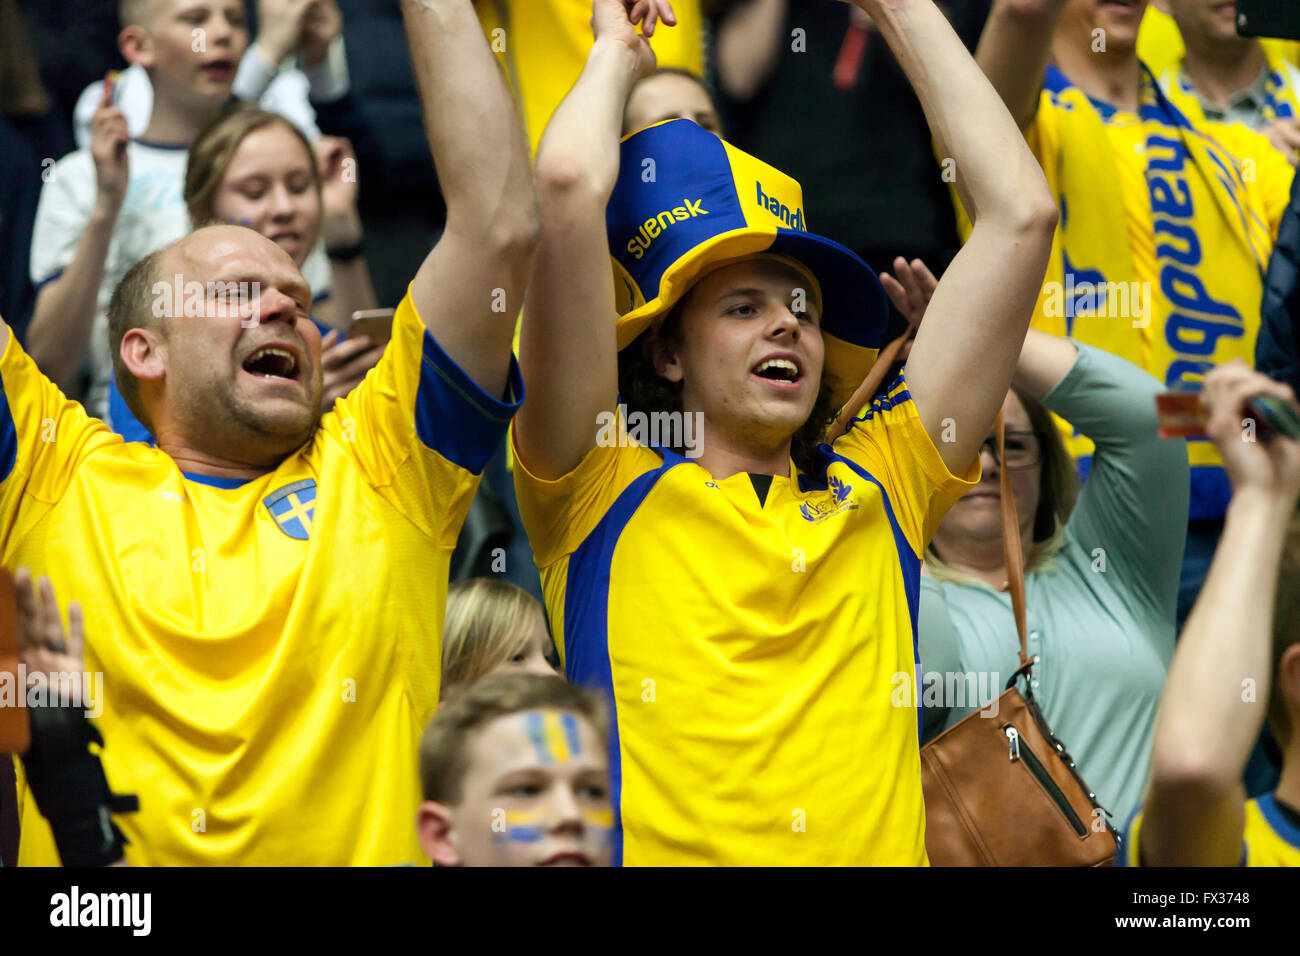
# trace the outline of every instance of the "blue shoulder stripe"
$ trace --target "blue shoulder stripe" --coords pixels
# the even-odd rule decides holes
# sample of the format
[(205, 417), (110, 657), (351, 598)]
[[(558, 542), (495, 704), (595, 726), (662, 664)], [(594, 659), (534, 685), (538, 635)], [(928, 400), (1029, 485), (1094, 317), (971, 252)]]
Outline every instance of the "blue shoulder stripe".
[(888, 387), (883, 395), (877, 395), (869, 405), (865, 405), (858, 415), (850, 420), (844, 434), (848, 434), (856, 424), (869, 420), (874, 414), (889, 410), (911, 400), (910, 392), (907, 388), (903, 373), (900, 371), (894, 380)]
[[(16, 426), (10, 408), (6, 392), (0, 386), (0, 481), (8, 480), (16, 464), (17, 444)], [(10, 335), (14, 334), (11, 328)], [(16, 344), (11, 342), (10, 347)]]
[(1276, 835), (1290, 846), (1296, 849), (1300, 849), (1300, 829), (1283, 814), (1277, 803), (1275, 792), (1258, 798), (1256, 802), (1267, 823)]
[(687, 460), (665, 450), (663, 466), (640, 476), (623, 491), (595, 528), (570, 557), (567, 571), (564, 618), (565, 676), (573, 684), (599, 692), (604, 697), (610, 716), (609, 761), (612, 803), (614, 811), (612, 865), (622, 865), (623, 839), (621, 813), (621, 758), (617, 707), (614, 697), (609, 649), (608, 610), (612, 556), (626, 526), (658, 481), (673, 467)]
[(516, 359), (511, 354), (507, 394), (511, 400), (503, 401), (488, 394), (446, 354), (427, 328), (424, 333), (420, 379), (414, 412), (418, 437), (425, 446), (473, 474), (480, 474), (502, 439), (511, 419), (522, 402), (524, 394), (522, 377)]

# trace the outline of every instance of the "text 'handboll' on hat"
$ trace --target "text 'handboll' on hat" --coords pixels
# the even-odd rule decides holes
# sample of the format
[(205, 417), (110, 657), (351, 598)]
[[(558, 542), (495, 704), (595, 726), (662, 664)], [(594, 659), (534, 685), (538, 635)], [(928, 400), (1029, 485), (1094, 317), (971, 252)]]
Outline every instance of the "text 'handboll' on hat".
[(634, 133), (622, 140), (619, 176), (605, 214), (615, 278), (619, 350), (628, 346), (643, 332), (661, 321), (697, 280), (722, 262), (767, 254), (794, 260), (817, 286), (807, 291), (822, 304), (821, 328), (826, 352), (824, 376), (831, 384), (836, 409), (847, 402), (876, 359), (888, 318), (887, 298), (876, 274), (855, 253), (836, 242), (807, 232), (800, 183), (686, 120), (669, 120)]

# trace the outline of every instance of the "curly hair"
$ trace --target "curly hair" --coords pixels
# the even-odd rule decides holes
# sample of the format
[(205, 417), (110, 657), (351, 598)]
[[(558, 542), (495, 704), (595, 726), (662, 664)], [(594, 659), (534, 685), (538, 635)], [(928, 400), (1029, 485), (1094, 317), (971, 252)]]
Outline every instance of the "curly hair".
[[(639, 411), (651, 416), (655, 413), (666, 412), (681, 413), (683, 382), (671, 382), (659, 374), (648, 355), (648, 346), (655, 339), (673, 348), (680, 347), (683, 341), (682, 316), (684, 308), (690, 297), (689, 292), (673, 307), (657, 330), (647, 330), (619, 354), (618, 384), (621, 402), (625, 404), (629, 414)], [(832, 388), (824, 373), (810, 417), (791, 437), (790, 457), (802, 474), (817, 475), (822, 467), (817, 450), (836, 411), (832, 402)], [(683, 453), (681, 448), (673, 448), (676, 453)]]

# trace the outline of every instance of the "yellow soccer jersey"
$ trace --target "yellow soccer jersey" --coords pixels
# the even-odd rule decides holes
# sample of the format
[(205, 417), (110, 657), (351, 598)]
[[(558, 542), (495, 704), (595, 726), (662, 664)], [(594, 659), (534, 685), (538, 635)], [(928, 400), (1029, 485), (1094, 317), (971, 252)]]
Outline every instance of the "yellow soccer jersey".
[[(1182, 37), (1177, 24), (1171, 15), (1163, 12), (1151, 3), (1144, 14), (1137, 41), (1137, 51), (1139, 58), (1151, 68), (1157, 76), (1178, 68), (1186, 52)], [(1261, 38), (1261, 44), (1269, 54), (1281, 56), (1300, 66), (1300, 42), (1271, 38)]]
[[(1251, 867), (1300, 867), (1300, 826), (1285, 816), (1279, 807), (1274, 793), (1270, 794), (1246, 802), (1241, 865)], [(1139, 840), (1142, 814), (1137, 814), (1130, 825), (1123, 857), (1123, 866), (1141, 866)]]
[[(591, 0), (475, 0), (475, 6), (491, 47), (503, 67), (522, 116), (531, 151), (535, 153), (542, 134), (552, 114), (579, 77), (592, 46)], [(673, 27), (658, 26), (650, 42), (660, 67), (680, 67), (702, 77), (704, 66), (704, 24), (699, 0), (681, 0), (672, 4), (679, 23)]]
[[(49, 575), (62, 604), (77, 598), (85, 611), (88, 671), (103, 673), (103, 767), (114, 791), (139, 795), (140, 812), (116, 818), (130, 840), (126, 860), (135, 865), (381, 865), (422, 861), (413, 821), (420, 796), (416, 757), (423, 726), (436, 710), (449, 557), (485, 464), (516, 408), (487, 395), (445, 354), (424, 327), (408, 295), (396, 312), (391, 344), (362, 384), (325, 414), (311, 441), (269, 474), (244, 482), (184, 475), (170, 456), (144, 443), (126, 443), (59, 393), (11, 337), (0, 364), (5, 408), (0, 416), (0, 522), (4, 566)], [(52, 836), (31, 800), (22, 804), (20, 864), (58, 864)], [(523, 391), (516, 370), (510, 387)]]
[(521, 512), (540, 569), (550, 622), (570, 681), (604, 691), (612, 702), (611, 771), (619, 829), (614, 860), (630, 865), (926, 864), (915, 673), (920, 556), (945, 512), (978, 478), (978, 461), (964, 479), (951, 475), (927, 436), (901, 377), (828, 449), (820, 475), (773, 476), (767, 488), (744, 472), (719, 480), (690, 459), (637, 442), (638, 415), (603, 436), (573, 472), (554, 482), (537, 479), (517, 459), (515, 475)]
[[(1197, 381), (1206, 368), (1239, 358), (1253, 365), (1265, 266), (1289, 197), (1294, 168), (1264, 137), (1242, 126), (1203, 122), (1191, 130), (1162, 124), (1158, 112), (1144, 105), (1140, 116), (1089, 99), (1053, 67), (1049, 67), (1039, 109), (1025, 136), (1061, 206), (1061, 220), (1033, 320), (1034, 327), (1091, 344), (1129, 360), (1168, 385)], [(1218, 453), (1209, 441), (1188, 441), (1192, 518), (1221, 518), (1230, 492)], [(1241, 172), (1232, 192), (1206, 193), (1188, 144), (1213, 144), (1204, 153)], [(1092, 443), (1065, 428), (1071, 454), (1087, 459)], [(1258, 241), (1258, 259), (1248, 256), (1238, 220), (1250, 222), (1249, 232)]]

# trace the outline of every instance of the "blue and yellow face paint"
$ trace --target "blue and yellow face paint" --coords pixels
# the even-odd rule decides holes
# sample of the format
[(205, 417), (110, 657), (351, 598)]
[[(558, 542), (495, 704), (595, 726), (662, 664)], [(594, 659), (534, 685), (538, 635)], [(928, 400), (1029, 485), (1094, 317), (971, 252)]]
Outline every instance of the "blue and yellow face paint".
[(525, 716), (525, 725), (531, 743), (540, 762), (544, 764), (563, 763), (581, 754), (576, 716), (570, 713), (529, 711)]
[(614, 831), (613, 812), (611, 808), (584, 810), (581, 815), (584, 826), (598, 835), (600, 845), (606, 846), (612, 843)]
[(505, 841), (523, 843), (536, 843), (545, 839), (548, 829), (547, 819), (551, 808), (549, 804), (531, 810), (505, 811), (505, 831), (494, 835), (498, 842)]
[[(538, 710), (524, 713), (524, 728), (534, 756), (541, 765), (555, 767), (583, 755), (577, 716), (572, 713)], [(503, 815), (504, 829), (493, 834), (496, 842), (535, 843), (543, 841), (554, 824), (556, 807), (548, 796), (540, 806), (527, 809), (493, 811)], [(602, 846), (612, 840), (614, 823), (612, 809), (606, 808), (580, 809), (580, 816), (583, 826), (592, 831)]]
[[(498, 842), (535, 843), (544, 840), (550, 827), (549, 821), (553, 808), (549, 801), (544, 806), (528, 810), (505, 810), (504, 815), (505, 831), (493, 835)], [(583, 825), (597, 835), (600, 843), (605, 846), (613, 837), (613, 812), (611, 808), (583, 810), (581, 814)]]

